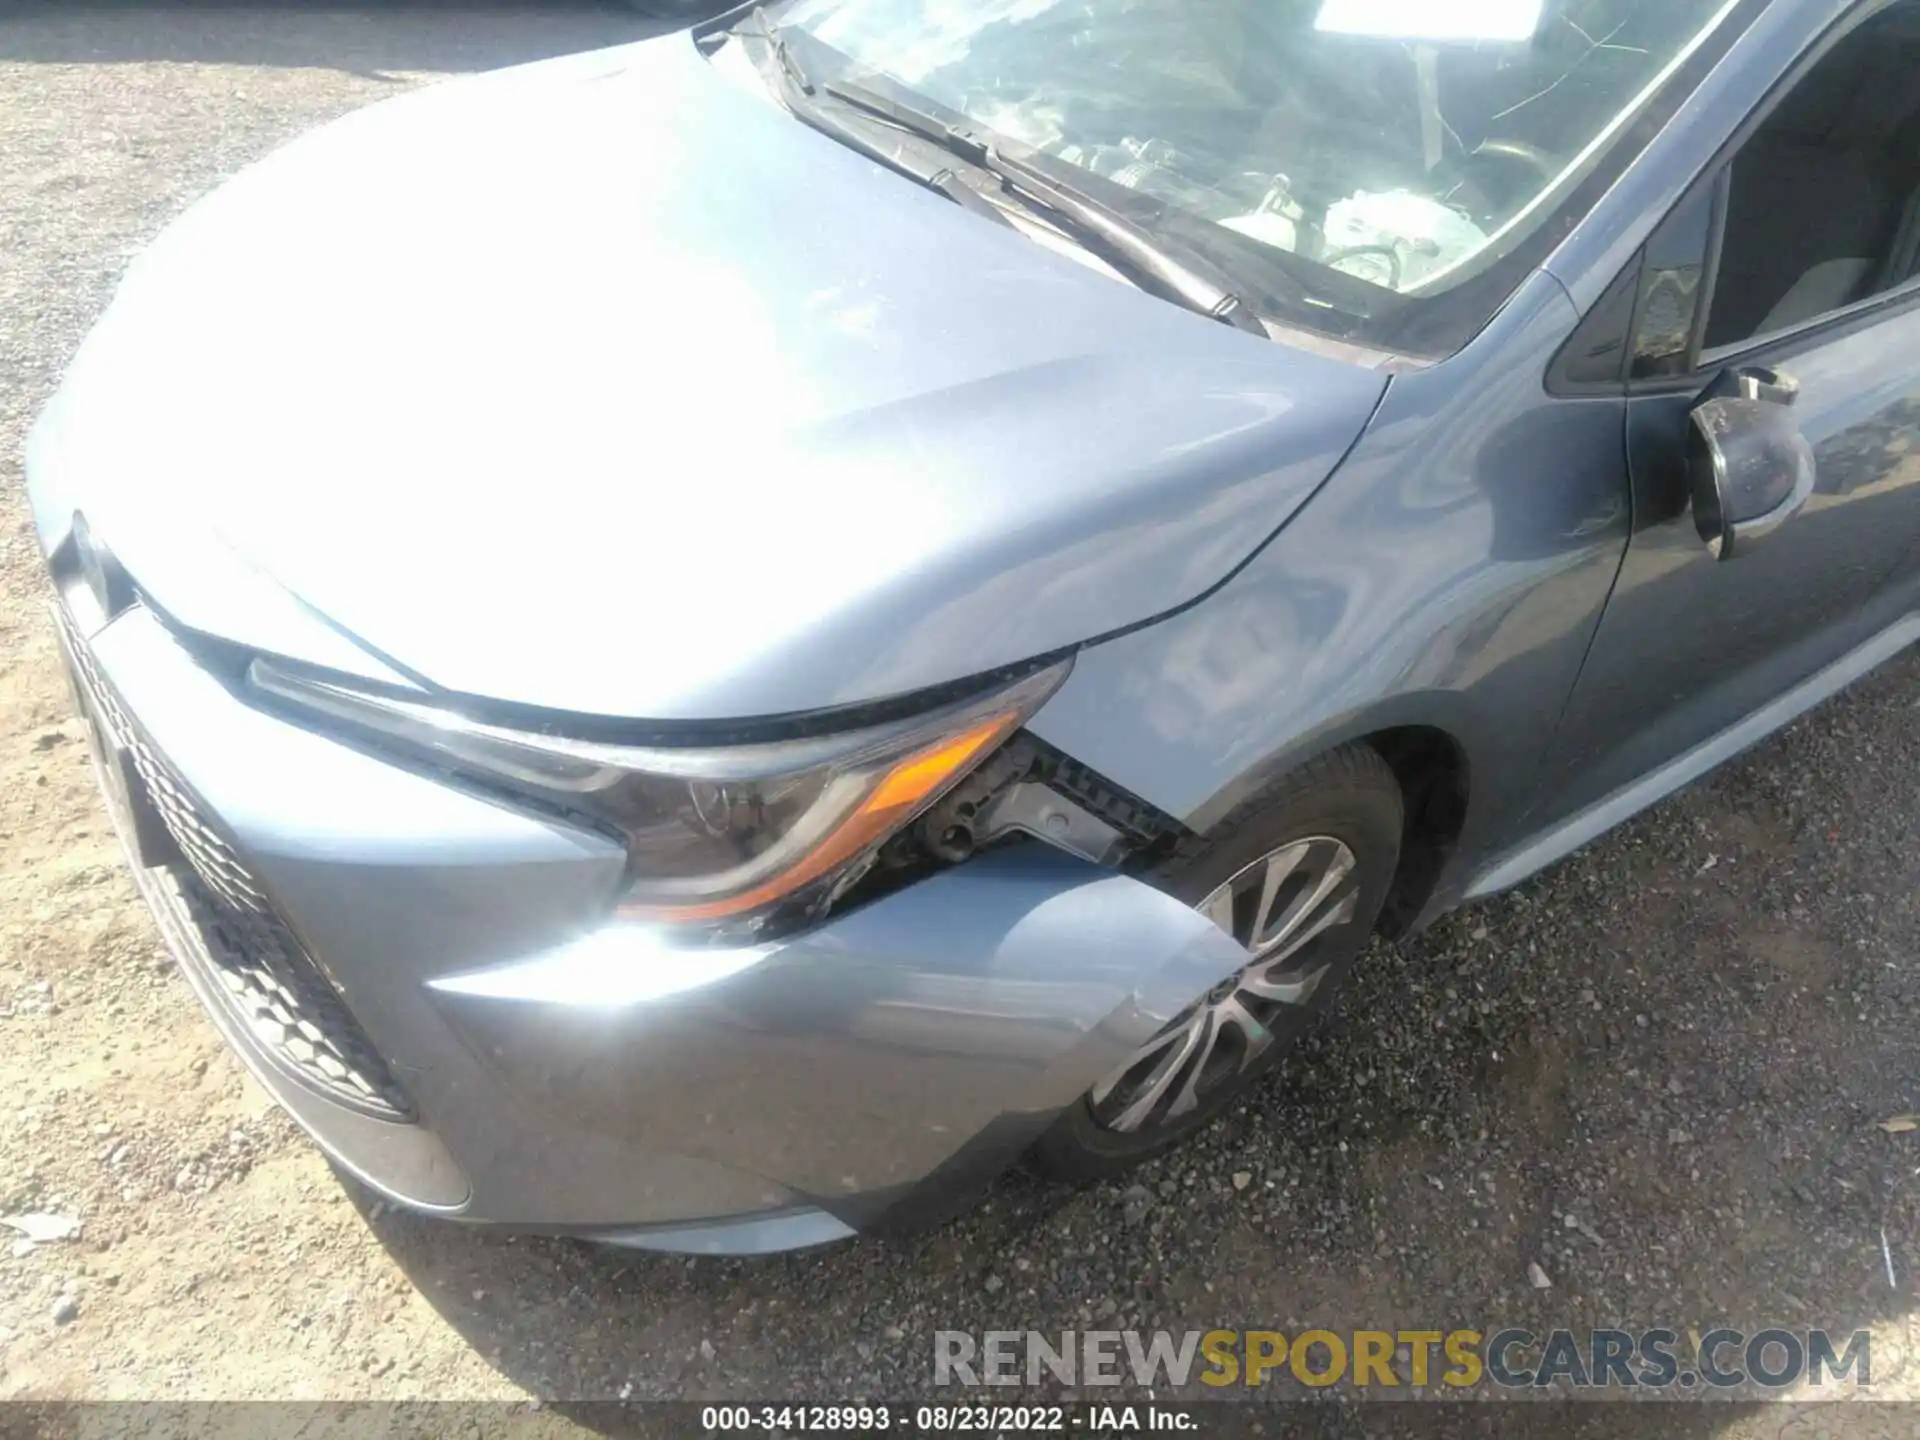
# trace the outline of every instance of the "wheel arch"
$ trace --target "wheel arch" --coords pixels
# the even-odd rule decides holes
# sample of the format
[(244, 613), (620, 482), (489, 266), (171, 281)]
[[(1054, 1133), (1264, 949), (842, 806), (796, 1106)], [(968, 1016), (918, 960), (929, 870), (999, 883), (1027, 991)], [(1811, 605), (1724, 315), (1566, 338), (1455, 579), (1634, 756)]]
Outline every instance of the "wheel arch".
[(1401, 789), (1404, 816), (1402, 844), (1392, 885), (1379, 924), (1380, 933), (1396, 938), (1412, 929), (1428, 906), (1464, 832), (1471, 789), (1470, 766), (1465, 748), (1449, 732), (1431, 725), (1409, 725), (1380, 730), (1358, 737), (1385, 759)]
[(1438, 723), (1430, 713), (1405, 714), (1396, 708), (1353, 715), (1267, 757), (1185, 818), (1191, 829), (1204, 832), (1215, 827), (1251, 795), (1273, 781), (1342, 746), (1358, 744), (1372, 748), (1386, 762), (1400, 788), (1405, 816), (1401, 852), (1380, 924), (1381, 933), (1393, 938), (1407, 934), (1422, 922), (1465, 838), (1472, 806), (1488, 797), (1475, 795), (1475, 769), (1464, 734), (1472, 730), (1470, 713), (1454, 715), (1459, 724)]

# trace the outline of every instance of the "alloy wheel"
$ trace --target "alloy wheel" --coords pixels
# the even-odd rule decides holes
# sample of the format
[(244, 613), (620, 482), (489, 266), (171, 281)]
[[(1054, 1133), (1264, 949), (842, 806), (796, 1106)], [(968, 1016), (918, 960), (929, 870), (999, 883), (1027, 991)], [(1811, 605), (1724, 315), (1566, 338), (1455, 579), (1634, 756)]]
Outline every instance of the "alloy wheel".
[(1341, 839), (1323, 835), (1292, 841), (1244, 867), (1194, 907), (1239, 943), (1250, 958), (1246, 965), (1191, 1005), (1091, 1090), (1088, 1100), (1094, 1121), (1105, 1130), (1132, 1133), (1184, 1116), (1232, 1082), (1272, 1047), (1275, 1022), (1310, 1003), (1336, 961), (1316, 942), (1354, 918), (1360, 896), (1354, 853)]

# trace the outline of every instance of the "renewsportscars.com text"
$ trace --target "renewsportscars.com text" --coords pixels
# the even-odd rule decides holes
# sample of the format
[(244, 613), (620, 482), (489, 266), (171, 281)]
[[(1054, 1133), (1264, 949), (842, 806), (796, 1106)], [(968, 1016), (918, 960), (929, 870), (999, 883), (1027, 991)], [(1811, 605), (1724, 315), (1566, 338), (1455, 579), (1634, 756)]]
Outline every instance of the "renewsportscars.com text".
[(1558, 1329), (1542, 1334), (1510, 1326), (1496, 1330), (1304, 1330), (1291, 1335), (1273, 1330), (1152, 1331), (936, 1331), (934, 1338), (934, 1382), (941, 1385), (983, 1386), (1027, 1385), (1181, 1387), (1193, 1382), (1217, 1388), (1295, 1384), (1313, 1389), (1345, 1384), (1371, 1390), (1435, 1387), (1455, 1391), (1490, 1385), (1511, 1388), (1722, 1390), (1745, 1386), (1779, 1390), (1796, 1384), (1871, 1386), (1871, 1337), (1865, 1330), (1834, 1336), (1823, 1330), (1718, 1328), (1705, 1332)]

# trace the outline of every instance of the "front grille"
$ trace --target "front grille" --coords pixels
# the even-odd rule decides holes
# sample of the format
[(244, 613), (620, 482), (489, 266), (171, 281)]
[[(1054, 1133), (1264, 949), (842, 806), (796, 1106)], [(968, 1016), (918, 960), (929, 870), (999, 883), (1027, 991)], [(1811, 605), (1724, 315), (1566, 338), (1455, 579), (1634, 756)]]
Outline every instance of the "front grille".
[(221, 1001), (275, 1062), (304, 1084), (359, 1111), (392, 1120), (411, 1120), (411, 1103), (332, 985), (284, 922), (201, 801), (127, 711), (99, 671), (63, 607), (55, 607), (81, 684), (131, 758), (147, 796), (186, 863), (152, 868), (141, 878), (150, 903), (165, 908), (192, 944), (186, 962), (202, 962)]

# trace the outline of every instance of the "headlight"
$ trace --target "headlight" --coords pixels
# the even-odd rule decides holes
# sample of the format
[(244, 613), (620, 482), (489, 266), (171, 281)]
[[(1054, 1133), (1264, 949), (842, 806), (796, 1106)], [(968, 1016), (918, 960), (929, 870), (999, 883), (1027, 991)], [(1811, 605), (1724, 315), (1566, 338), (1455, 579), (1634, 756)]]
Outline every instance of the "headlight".
[(628, 888), (617, 907), (623, 915), (660, 921), (721, 923), (747, 919), (829, 888), (985, 758), (1058, 688), (1071, 665), (1064, 661), (983, 695), (912, 719), (834, 735), (773, 743), (687, 748), (613, 745), (487, 725), (411, 697), (369, 691), (257, 659), (248, 669), (248, 682), (259, 692), (522, 794), (585, 814), (625, 835), (630, 858)]

